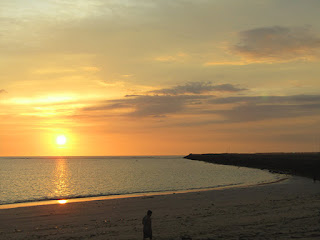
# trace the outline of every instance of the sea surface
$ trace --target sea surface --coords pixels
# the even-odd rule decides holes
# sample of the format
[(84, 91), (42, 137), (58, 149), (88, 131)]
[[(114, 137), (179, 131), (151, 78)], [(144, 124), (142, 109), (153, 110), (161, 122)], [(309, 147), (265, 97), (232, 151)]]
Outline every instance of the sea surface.
[(136, 156), (132, 157), (0, 157), (0, 205), (16, 203), (35, 202), (49, 200), (80, 198), (103, 196), (158, 192), (198, 189), (234, 186), (264, 183), (275, 181), (281, 176), (261, 170), (220, 165), (185, 159), (180, 156)]

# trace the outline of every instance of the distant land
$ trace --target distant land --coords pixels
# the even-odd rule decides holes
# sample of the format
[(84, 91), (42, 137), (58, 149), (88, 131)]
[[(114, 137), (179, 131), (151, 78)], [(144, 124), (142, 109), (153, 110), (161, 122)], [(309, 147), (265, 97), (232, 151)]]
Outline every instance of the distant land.
[(212, 163), (225, 165), (229, 165), (253, 168), (263, 169), (267, 169), (271, 172), (278, 173), (296, 175), (311, 178), (315, 181), (320, 179), (320, 152), (314, 153), (265, 153), (243, 154), (230, 153), (218, 154), (190, 154), (184, 158), (193, 160), (197, 160)]

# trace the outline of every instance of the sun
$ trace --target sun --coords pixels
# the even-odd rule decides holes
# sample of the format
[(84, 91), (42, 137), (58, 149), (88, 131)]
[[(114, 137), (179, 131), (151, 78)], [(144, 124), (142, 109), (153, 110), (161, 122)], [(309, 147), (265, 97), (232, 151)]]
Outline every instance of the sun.
[(67, 140), (65, 136), (63, 135), (59, 135), (58, 137), (57, 135), (56, 142), (58, 145), (62, 145), (66, 144)]

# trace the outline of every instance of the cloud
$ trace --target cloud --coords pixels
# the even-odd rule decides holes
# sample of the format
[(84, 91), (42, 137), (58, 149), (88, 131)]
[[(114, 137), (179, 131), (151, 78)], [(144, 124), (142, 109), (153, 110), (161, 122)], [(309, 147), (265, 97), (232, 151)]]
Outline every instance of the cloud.
[(290, 96), (243, 96), (237, 97), (217, 98), (209, 100), (209, 102), (215, 105), (224, 104), (237, 104), (230, 109), (222, 110), (214, 110), (210, 113), (219, 114), (225, 118), (225, 122), (242, 122), (266, 120), (270, 119), (287, 118), (292, 118), (305, 116), (320, 115), (320, 95), (292, 95)]
[(194, 95), (128, 95), (122, 98), (93, 103), (91, 107), (82, 108), (73, 116), (77, 119), (89, 119), (94, 122), (98, 122), (113, 121), (110, 119), (116, 119), (116, 121), (147, 121), (150, 127), (162, 127), (166, 126), (177, 127), (199, 127), (209, 125), (218, 127), (224, 124), (226, 128), (230, 124), (272, 123), (276, 123), (279, 120), (294, 123), (300, 122), (307, 117), (311, 117), (315, 119), (320, 117), (320, 95), (302, 95), (280, 96), (254, 96), (218, 97), (211, 95), (192, 94)]
[(236, 44), (230, 47), (230, 51), (235, 54), (242, 56), (247, 62), (285, 62), (295, 60), (310, 60), (316, 58), (318, 55), (317, 51), (320, 50), (320, 39), (309, 27), (291, 27), (293, 28), (278, 26), (272, 27), (257, 28), (245, 31), (239, 32), (240, 41)]
[(7, 91), (3, 89), (0, 89), (0, 94), (7, 93)]
[(171, 114), (178, 113), (182, 111), (187, 109), (189, 105), (199, 104), (203, 98), (204, 100), (209, 96), (195, 95), (184, 95), (174, 96), (166, 95), (160, 96), (156, 95), (152, 96), (146, 95), (128, 95), (122, 99), (110, 100), (106, 101), (102, 104), (90, 107), (84, 108), (83, 111), (88, 112), (96, 111), (98, 115), (99, 113), (108, 111), (113, 110), (127, 110), (121, 112), (120, 115), (138, 117), (153, 117), (166, 116), (167, 114)]
[(285, 105), (283, 104), (279, 105), (275, 104), (255, 105), (241, 105), (233, 108), (229, 110), (223, 110), (213, 111), (213, 113), (221, 115), (226, 119), (221, 122), (247, 122), (267, 120), (273, 119), (286, 118), (292, 118), (308, 116), (316, 115), (320, 115), (320, 103), (318, 104), (307, 104)]
[[(109, 100), (93, 106), (82, 109), (82, 114), (99, 117), (102, 116), (113, 116), (146, 117), (154, 117), (181, 116), (186, 114), (198, 117), (194, 123), (190, 122), (187, 124), (194, 125), (202, 125), (220, 123), (243, 122), (249, 122), (278, 119), (294, 118), (308, 116), (320, 115), (320, 95), (302, 95), (280, 96), (244, 96), (221, 98), (214, 97), (213, 95), (128, 95), (123, 99)], [(223, 107), (223, 104), (231, 104), (233, 106)], [(186, 125), (182, 121), (181, 126)], [(199, 122), (200, 119), (206, 119)]]
[[(199, 117), (196, 119), (204, 119), (200, 124), (212, 124), (217, 123), (263, 121), (264, 120), (319, 115), (320, 113), (320, 95), (303, 95), (275, 96), (246, 96), (240, 95), (225, 97), (218, 97), (213, 95), (212, 92), (226, 91), (230, 93), (234, 94), (247, 89), (239, 88), (231, 84), (221, 84), (215, 85), (210, 82), (190, 82), (183, 85), (179, 85), (171, 88), (165, 88), (147, 92), (141, 95), (126, 95), (122, 98), (100, 102), (88, 107), (81, 109), (81, 114), (94, 117), (109, 116), (146, 117), (157, 117), (180, 116), (186, 115)], [(187, 124), (199, 124), (198, 120), (194, 123), (192, 122)]]
[(236, 97), (218, 98), (210, 100), (211, 103), (218, 104), (242, 103), (251, 104), (287, 104), (298, 103), (319, 102), (320, 104), (320, 95), (293, 95), (289, 96), (238, 96)]
[(247, 90), (249, 89), (235, 87), (234, 85), (230, 84), (222, 84), (213, 86), (212, 85), (212, 89), (215, 91), (220, 91), (233, 92), (237, 92)]
[(179, 85), (171, 88), (166, 88), (150, 91), (147, 92), (141, 95), (125, 95), (123, 99), (108, 100), (90, 107), (83, 108), (82, 110), (86, 112), (95, 112), (98, 114), (102, 112), (107, 112), (109, 111), (118, 114), (128, 116), (142, 117), (155, 116), (165, 116), (169, 114), (175, 114), (180, 113), (183, 111), (188, 112), (191, 108), (191, 106), (197, 105), (201, 105), (208, 100), (213, 98), (212, 94), (204, 95), (205, 94), (213, 91), (222, 92), (239, 92), (247, 89), (239, 88), (231, 84), (222, 84), (214, 85), (210, 82), (190, 82), (183, 85)]
[(247, 89), (235, 87), (234, 85), (230, 84), (226, 84), (214, 85), (213, 86), (211, 82), (190, 82), (183, 85), (179, 85), (171, 88), (167, 88), (151, 91), (149, 93), (159, 94), (170, 95), (192, 94), (200, 94), (213, 91), (217, 91), (222, 92), (220, 91), (232, 92), (236, 92), (240, 91), (247, 90)]

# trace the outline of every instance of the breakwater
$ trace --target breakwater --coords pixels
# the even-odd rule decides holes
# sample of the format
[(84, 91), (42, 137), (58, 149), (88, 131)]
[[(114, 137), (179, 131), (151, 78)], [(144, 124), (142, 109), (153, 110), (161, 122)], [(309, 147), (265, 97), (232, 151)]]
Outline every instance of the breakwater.
[(184, 157), (188, 159), (203, 161), (218, 164), (246, 167), (262, 169), (266, 169), (272, 172), (302, 176), (311, 178), (315, 181), (320, 179), (320, 153), (262, 153), (246, 154), (227, 153), (223, 154), (190, 154)]

